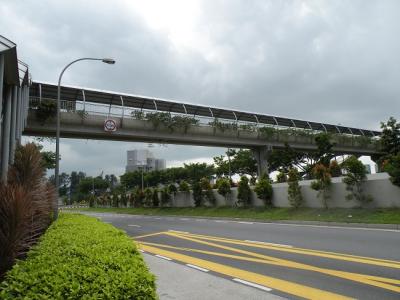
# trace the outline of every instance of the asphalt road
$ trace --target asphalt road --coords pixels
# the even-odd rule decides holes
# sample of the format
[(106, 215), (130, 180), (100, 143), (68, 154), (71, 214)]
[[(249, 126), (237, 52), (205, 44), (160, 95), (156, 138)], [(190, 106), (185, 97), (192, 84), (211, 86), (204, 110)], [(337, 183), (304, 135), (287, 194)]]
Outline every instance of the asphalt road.
[(343, 228), (323, 226), (265, 223), (221, 220), (200, 218), (130, 215), (102, 213), (89, 213), (124, 230), (138, 242), (142, 251), (169, 262), (187, 265), (200, 271), (237, 282), (238, 289), (243, 285), (251, 286), (266, 293), (292, 299), (308, 298), (313, 299), (400, 299), (400, 231), (396, 230), (364, 228)]

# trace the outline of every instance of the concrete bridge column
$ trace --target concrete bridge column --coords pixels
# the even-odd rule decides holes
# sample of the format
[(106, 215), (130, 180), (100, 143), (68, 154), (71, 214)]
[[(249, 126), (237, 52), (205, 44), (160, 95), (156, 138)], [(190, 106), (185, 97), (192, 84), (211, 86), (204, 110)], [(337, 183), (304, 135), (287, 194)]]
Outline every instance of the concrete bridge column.
[(254, 157), (255, 158), (257, 162), (258, 172), (257, 172), (259, 177), (265, 174), (269, 174), (269, 168), (268, 159), (269, 155), (272, 150), (272, 147), (268, 145), (260, 147), (254, 148), (252, 150)]

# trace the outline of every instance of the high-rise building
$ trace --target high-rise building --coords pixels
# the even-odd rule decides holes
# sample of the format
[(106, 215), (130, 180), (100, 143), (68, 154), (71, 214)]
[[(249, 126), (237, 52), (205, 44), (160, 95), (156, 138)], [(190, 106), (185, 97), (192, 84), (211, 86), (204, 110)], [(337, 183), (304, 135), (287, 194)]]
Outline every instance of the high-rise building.
[(147, 149), (141, 149), (137, 150), (131, 150), (127, 151), (127, 161), (126, 172), (131, 172), (141, 170), (142, 168), (145, 172), (157, 170), (162, 170), (166, 168), (166, 163), (165, 159), (161, 159), (155, 158), (152, 152)]

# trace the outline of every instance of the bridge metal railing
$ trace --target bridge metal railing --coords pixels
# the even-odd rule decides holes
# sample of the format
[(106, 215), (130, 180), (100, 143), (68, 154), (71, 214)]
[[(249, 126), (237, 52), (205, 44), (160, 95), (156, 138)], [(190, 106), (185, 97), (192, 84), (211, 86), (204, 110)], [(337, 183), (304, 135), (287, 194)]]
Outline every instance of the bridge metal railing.
[[(225, 121), (222, 117), (218, 122), (221, 124), (229, 125), (227, 128), (258, 133), (258, 135), (267, 133), (266, 138), (278, 141), (292, 141), (307, 140), (307, 136), (312, 143), (315, 143), (314, 138), (315, 135), (324, 131), (286, 127), (274, 125), (260, 124), (253, 122), (238, 121), (234, 122), (230, 119)], [(96, 115), (110, 117), (115, 117), (125, 119), (146, 119), (146, 114), (158, 112), (154, 110), (149, 110), (123, 106), (110, 105), (85, 101), (73, 101), (61, 100), (61, 112), (81, 113), (91, 115)], [(338, 144), (356, 147), (364, 146), (369, 148), (377, 145), (379, 138), (377, 137), (356, 136), (352, 134), (334, 134)], [(175, 113), (170, 113), (171, 117), (180, 115), (196, 119), (198, 126), (202, 126), (215, 127), (215, 118)], [(41, 98), (30, 96), (30, 109), (34, 110), (39, 108), (41, 104), (48, 105), (55, 105), (56, 99), (50, 98)], [(289, 137), (294, 136), (294, 139)]]

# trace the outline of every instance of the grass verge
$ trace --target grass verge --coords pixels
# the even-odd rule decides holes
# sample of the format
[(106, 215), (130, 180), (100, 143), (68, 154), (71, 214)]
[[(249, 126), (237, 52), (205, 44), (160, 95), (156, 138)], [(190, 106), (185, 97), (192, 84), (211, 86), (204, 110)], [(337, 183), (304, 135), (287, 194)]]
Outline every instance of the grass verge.
[(214, 217), (242, 218), (247, 219), (257, 219), (266, 221), (283, 220), (308, 221), (336, 222), (355, 223), (386, 224), (400, 224), (400, 208), (376, 209), (364, 209), (360, 208), (346, 209), (337, 208), (327, 209), (322, 209), (302, 208), (298, 209), (284, 208), (272, 208), (268, 209), (262, 208), (238, 208), (222, 207), (212, 208), (200, 207), (198, 208), (82, 208), (79, 210), (98, 212), (106, 212), (149, 215), (174, 215), (191, 216)]
[(94, 218), (76, 214), (60, 214), (60, 218), (53, 224), (42, 237), (38, 245), (33, 247), (29, 252), (26, 260), (17, 262), (14, 266), (6, 275), (5, 279), (0, 285), (0, 299), (156, 299), (155, 278), (149, 271), (135, 245), (125, 233), (108, 224), (103, 223)]

